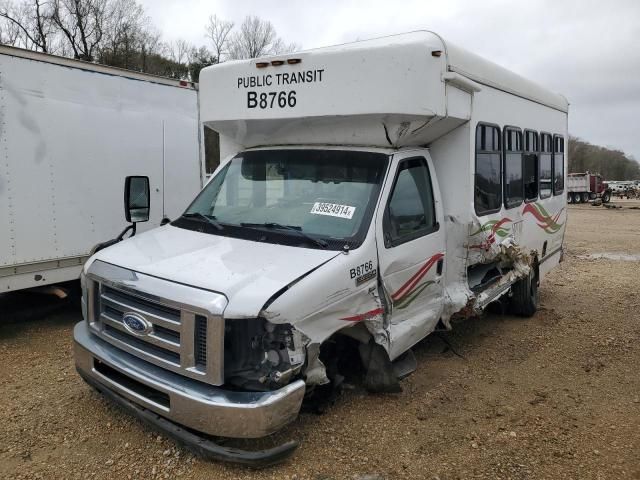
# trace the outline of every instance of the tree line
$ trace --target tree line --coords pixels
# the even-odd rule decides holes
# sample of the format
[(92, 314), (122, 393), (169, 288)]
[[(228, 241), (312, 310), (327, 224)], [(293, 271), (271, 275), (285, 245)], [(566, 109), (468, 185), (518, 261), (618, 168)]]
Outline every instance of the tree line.
[(640, 164), (634, 159), (621, 151), (598, 146), (582, 140), (576, 137), (571, 136), (569, 139), (568, 150), (568, 165), (569, 173), (582, 173), (588, 171), (594, 173), (599, 173), (607, 180), (631, 180), (640, 179)]
[[(228, 60), (243, 59), (290, 52), (302, 48), (294, 43), (287, 43), (279, 37), (272, 23), (255, 16), (247, 16), (239, 26), (212, 14), (203, 29), (203, 36), (207, 41), (206, 45), (196, 46), (183, 39), (165, 41), (146, 14), (142, 5), (135, 0), (0, 0), (0, 43), (37, 51), (178, 79), (197, 82), (201, 68)], [(594, 145), (572, 136), (569, 141), (569, 172), (583, 172), (588, 171), (601, 173), (607, 180), (640, 179), (640, 164), (620, 151)]]
[(272, 23), (254, 16), (247, 16), (239, 26), (214, 15), (210, 16), (203, 30), (203, 38), (208, 39), (208, 45), (196, 46), (184, 40), (163, 41), (161, 34), (154, 26), (141, 5), (135, 0), (0, 0), (0, 43), (18, 47), (177, 79), (198, 81), (200, 70), (206, 66), (227, 60), (253, 58), (266, 55), (285, 53), (301, 48), (295, 43), (287, 43), (279, 37)]

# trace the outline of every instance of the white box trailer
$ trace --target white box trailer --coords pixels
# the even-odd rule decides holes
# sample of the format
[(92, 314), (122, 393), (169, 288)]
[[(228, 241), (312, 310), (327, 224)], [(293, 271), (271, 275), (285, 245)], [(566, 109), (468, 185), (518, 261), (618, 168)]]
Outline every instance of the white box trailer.
[(159, 225), (164, 215), (171, 218), (179, 214), (201, 187), (203, 171), (200, 158), (197, 102), (198, 93), (194, 84), (4, 46), (0, 47), (0, 293), (31, 287), (77, 279), (92, 247), (115, 236), (125, 225), (122, 214), (122, 185), (127, 175), (145, 175), (151, 179), (152, 201), (156, 207), (148, 224), (141, 224), (142, 230)]
[[(438, 327), (451, 328), (453, 318), (474, 316), (493, 301), (505, 301), (517, 315), (533, 315), (538, 305), (538, 284), (561, 259), (566, 216), (565, 174), (568, 103), (564, 98), (449, 43), (432, 32), (417, 32), (255, 60), (230, 62), (210, 67), (201, 72), (200, 120), (220, 134), (222, 152), (229, 155), (183, 215), (167, 226), (138, 235), (97, 253), (84, 266), (85, 320), (74, 329), (76, 367), (85, 380), (132, 412), (214, 458), (256, 464), (278, 462), (296, 447), (292, 442), (266, 451), (248, 453), (221, 447), (193, 433), (249, 438), (268, 435), (295, 418), (304, 399), (317, 399), (340, 383), (341, 354), (360, 356), (366, 388), (392, 391), (412, 367), (411, 347)], [(163, 308), (160, 315), (148, 315), (149, 307)]]

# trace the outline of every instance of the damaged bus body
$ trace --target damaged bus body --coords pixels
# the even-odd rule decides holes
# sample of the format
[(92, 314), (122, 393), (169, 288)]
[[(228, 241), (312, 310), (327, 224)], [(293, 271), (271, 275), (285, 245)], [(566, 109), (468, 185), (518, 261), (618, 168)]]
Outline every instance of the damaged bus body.
[(399, 377), (411, 370), (410, 348), (437, 328), (450, 328), (452, 319), (479, 314), (491, 301), (504, 300), (515, 313), (528, 317), (537, 310), (539, 281), (561, 260), (566, 213), (565, 172), (568, 104), (565, 98), (446, 42), (432, 32), (417, 32), (269, 58), (225, 63), (204, 69), (200, 77), (202, 122), (219, 133), (227, 158), (183, 215), (170, 224), (141, 234), (96, 253), (84, 266), (85, 321), (75, 326), (76, 366), (81, 375), (103, 393), (162, 430), (214, 458), (254, 464), (272, 463), (289, 455), (296, 443), (253, 453), (220, 447), (206, 435), (246, 438), (265, 437), (295, 419), (303, 402), (339, 380), (337, 357), (351, 348), (362, 361), (366, 387), (375, 390), (397, 390)]

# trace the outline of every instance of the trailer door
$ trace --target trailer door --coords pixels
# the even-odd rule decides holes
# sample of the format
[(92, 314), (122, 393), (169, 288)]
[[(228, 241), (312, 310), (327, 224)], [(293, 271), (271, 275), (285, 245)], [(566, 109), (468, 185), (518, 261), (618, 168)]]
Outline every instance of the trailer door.
[(387, 182), (383, 199), (384, 208), (378, 216), (376, 228), (378, 243), (379, 269), (383, 284), (390, 302), (390, 357), (394, 359), (433, 330), (442, 314), (445, 243), (445, 235), (442, 226), (442, 211), (439, 200), (439, 190), (427, 152), (418, 156), (415, 151), (396, 155), (392, 164), (391, 182)]

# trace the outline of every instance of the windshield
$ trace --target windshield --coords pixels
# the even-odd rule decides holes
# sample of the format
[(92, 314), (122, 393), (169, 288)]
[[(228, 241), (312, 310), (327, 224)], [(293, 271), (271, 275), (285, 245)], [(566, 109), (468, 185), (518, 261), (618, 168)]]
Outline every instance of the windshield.
[(340, 249), (345, 247), (356, 248), (363, 242), (376, 203), (389, 157), (380, 153), (328, 150), (260, 150), (240, 153), (227, 164), (203, 190), (181, 218), (174, 222), (176, 226), (202, 231), (213, 234), (314, 248)]

